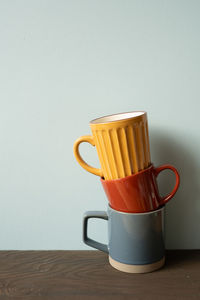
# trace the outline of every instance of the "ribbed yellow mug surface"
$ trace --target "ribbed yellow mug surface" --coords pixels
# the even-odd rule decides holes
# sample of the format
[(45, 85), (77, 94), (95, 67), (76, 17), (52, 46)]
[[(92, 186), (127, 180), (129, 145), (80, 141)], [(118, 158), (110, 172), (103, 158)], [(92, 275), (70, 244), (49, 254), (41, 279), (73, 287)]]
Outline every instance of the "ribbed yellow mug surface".
[[(92, 131), (92, 135), (83, 136), (76, 140), (74, 144), (74, 155), (81, 166), (89, 172), (104, 178), (107, 180), (122, 178), (138, 172), (148, 167), (151, 163), (150, 156), (149, 137), (148, 133), (147, 114), (143, 111), (135, 111), (133, 112), (123, 113), (102, 117), (91, 121), (90, 126)], [(79, 152), (79, 144), (86, 141), (96, 147), (101, 167), (100, 169), (95, 168), (87, 164), (82, 158)]]

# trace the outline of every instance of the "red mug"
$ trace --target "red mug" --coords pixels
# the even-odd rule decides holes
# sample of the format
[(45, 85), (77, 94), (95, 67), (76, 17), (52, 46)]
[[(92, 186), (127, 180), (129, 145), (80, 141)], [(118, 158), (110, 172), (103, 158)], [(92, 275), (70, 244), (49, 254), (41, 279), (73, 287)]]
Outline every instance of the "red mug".
[[(168, 202), (172, 198), (176, 192), (178, 188), (180, 180), (179, 174), (175, 167), (168, 165), (164, 165), (157, 167), (151, 166), (137, 173), (123, 178), (112, 180), (105, 180), (101, 177), (101, 182), (108, 199), (111, 207), (116, 210), (124, 212), (136, 213), (140, 213), (147, 212), (157, 209)], [(164, 197), (160, 196), (159, 192), (156, 178), (160, 172), (167, 169), (170, 169), (175, 173), (176, 181), (175, 185), (171, 193)]]

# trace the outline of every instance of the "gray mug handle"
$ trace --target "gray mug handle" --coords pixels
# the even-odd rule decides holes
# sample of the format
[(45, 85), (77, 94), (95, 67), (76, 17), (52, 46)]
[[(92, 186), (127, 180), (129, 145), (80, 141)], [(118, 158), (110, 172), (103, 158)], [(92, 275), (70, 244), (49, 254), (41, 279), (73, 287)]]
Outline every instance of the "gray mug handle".
[(98, 218), (106, 220), (108, 220), (108, 216), (106, 212), (104, 211), (86, 211), (83, 218), (83, 242), (88, 245), (99, 250), (104, 252), (109, 253), (107, 245), (96, 241), (88, 237), (87, 233), (88, 225), (88, 220), (91, 218)]

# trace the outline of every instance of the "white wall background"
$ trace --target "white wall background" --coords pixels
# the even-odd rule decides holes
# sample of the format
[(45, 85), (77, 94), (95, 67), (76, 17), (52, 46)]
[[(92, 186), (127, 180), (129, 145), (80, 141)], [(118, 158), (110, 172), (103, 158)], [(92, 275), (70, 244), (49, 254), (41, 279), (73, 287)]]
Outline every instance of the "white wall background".
[[(85, 210), (106, 210), (107, 201), (98, 178), (82, 169), (75, 160), (72, 149), (75, 139), (82, 135), (90, 133), (89, 120), (107, 114), (137, 110), (146, 110), (148, 114), (152, 160), (155, 165), (166, 163), (174, 164), (181, 173), (181, 186), (173, 200), (167, 205), (166, 220), (166, 248), (200, 248), (200, 103), (200, 20), (199, 16), (200, 2), (179, 0), (125, 1), (104, 0), (100, 1), (89, 0), (81, 1), (14, 0), (12, 1), (0, 1), (0, 203), (0, 249), (90, 249), (82, 243), (82, 216)], [(91, 222), (91, 236), (106, 242), (106, 221)], [(95, 149), (89, 145), (82, 145), (81, 150), (82, 156), (91, 164), (99, 166)], [(160, 177), (159, 183), (162, 193), (167, 192), (174, 183), (168, 172)]]

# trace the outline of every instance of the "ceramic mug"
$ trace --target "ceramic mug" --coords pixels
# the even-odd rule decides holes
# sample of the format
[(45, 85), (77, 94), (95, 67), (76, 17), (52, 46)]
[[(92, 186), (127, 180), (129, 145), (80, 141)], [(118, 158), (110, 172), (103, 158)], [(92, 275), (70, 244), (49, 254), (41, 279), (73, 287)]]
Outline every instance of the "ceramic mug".
[[(90, 124), (92, 135), (83, 136), (76, 140), (74, 144), (74, 154), (79, 164), (89, 172), (109, 180), (121, 178), (128, 176), (146, 168), (150, 165), (150, 155), (149, 140), (147, 120), (147, 114), (143, 111), (136, 111), (132, 112), (111, 115), (99, 118), (91, 121)], [(99, 169), (93, 167), (87, 164), (82, 158), (79, 152), (79, 145), (83, 142), (87, 142), (96, 147), (97, 152), (99, 159), (101, 168)]]
[[(84, 214), (83, 223), (83, 240), (85, 244), (109, 254), (109, 263), (115, 268), (121, 271), (133, 273), (144, 273), (153, 271), (163, 266), (165, 259), (164, 234), (164, 207), (152, 212), (144, 213), (126, 213), (115, 210), (108, 206), (108, 211), (89, 211)], [(108, 245), (96, 241), (88, 237), (88, 220), (92, 218), (98, 218), (108, 220)]]
[[(176, 168), (170, 165), (164, 165), (157, 167), (151, 166), (146, 169), (139, 172), (130, 176), (124, 178), (113, 180), (105, 180), (101, 178), (101, 182), (108, 199), (111, 207), (117, 210), (125, 212), (132, 212), (139, 213), (151, 211), (157, 209), (168, 202), (175, 194), (178, 188), (180, 180), (179, 174)], [(169, 169), (174, 172), (176, 180), (175, 185), (171, 193), (163, 197), (160, 196), (157, 183), (157, 177), (160, 172), (167, 169)]]

